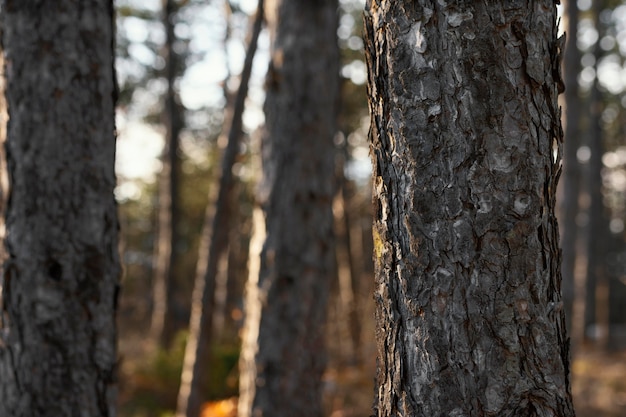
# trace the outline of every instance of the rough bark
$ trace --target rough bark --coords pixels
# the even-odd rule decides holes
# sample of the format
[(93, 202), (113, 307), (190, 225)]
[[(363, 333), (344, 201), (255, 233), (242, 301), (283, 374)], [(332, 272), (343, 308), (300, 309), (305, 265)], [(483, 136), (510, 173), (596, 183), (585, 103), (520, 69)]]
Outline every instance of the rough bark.
[(573, 334), (572, 329), (572, 322), (575, 293), (575, 272), (578, 232), (576, 218), (579, 212), (579, 199), (581, 178), (580, 167), (577, 157), (577, 152), (580, 145), (580, 131), (579, 122), (581, 115), (578, 82), (578, 77), (581, 67), (581, 54), (576, 44), (579, 13), (577, 2), (573, 0), (566, 0), (565, 5), (566, 31), (567, 37), (564, 58), (565, 107), (564, 151), (563, 162), (563, 178), (561, 184), (563, 192), (559, 212), (560, 216), (559, 221), (561, 233), (563, 290), (563, 298), (567, 329), (569, 334)]
[(333, 273), (333, 224), (332, 203), (334, 192), (334, 144), (339, 87), (339, 56), (336, 36), (338, 4), (336, 0), (273, 1), (266, 13), (271, 36), (270, 65), (267, 78), (265, 107), (266, 125), (262, 140), (263, 179), (257, 197), (263, 213), (255, 215), (255, 236), (250, 246), (258, 251), (251, 254), (250, 274), (245, 305), (246, 314), (240, 370), (239, 416), (322, 416), (321, 377), (325, 367), (325, 320), (329, 287)]
[(366, 53), (369, 70), (368, 91), (370, 103), (375, 215), (374, 236), (378, 369), (375, 411), (380, 416), (574, 416), (568, 376), (568, 348), (560, 290), (561, 280), (555, 202), (562, 138), (558, 101), (560, 41), (556, 37), (556, 7), (552, 0), (522, 2), (400, 1), (368, 1), (366, 8)]
[(259, 0), (257, 13), (254, 20), (239, 87), (234, 103), (227, 145), (222, 158), (221, 174), (216, 198), (209, 198), (199, 249), (199, 255), (193, 291), (188, 341), (186, 345), (176, 412), (176, 417), (195, 417), (199, 416), (203, 399), (202, 394), (209, 356), (209, 350), (212, 333), (212, 326), (215, 297), (216, 277), (219, 261), (229, 246), (229, 237), (232, 193), (234, 186), (233, 167), (239, 148), (240, 141), (243, 134), (243, 114), (254, 57), (263, 21), (263, 0)]
[(168, 347), (174, 335), (174, 327), (172, 315), (175, 289), (175, 281), (174, 270), (176, 258), (175, 246), (178, 236), (177, 226), (179, 214), (179, 193), (180, 161), (178, 156), (179, 146), (179, 138), (182, 126), (182, 113), (175, 86), (179, 56), (174, 50), (176, 39), (174, 31), (174, 20), (177, 6), (175, 0), (163, 0), (163, 24), (166, 34), (166, 38), (163, 50), (163, 56), (165, 60), (165, 76), (167, 84), (167, 88), (164, 99), (163, 119), (165, 130), (165, 144), (162, 157), (162, 170), (159, 177), (158, 208), (158, 223), (153, 277), (153, 307), (150, 332), (153, 340), (163, 347)]
[(11, 190), (6, 214), (8, 259), (3, 270), (5, 321), (0, 342), (0, 416), (22, 417), (43, 416), (114, 416), (116, 401), (116, 338), (115, 313), (120, 269), (117, 248), (117, 216), (113, 191), (116, 183), (114, 171), (115, 144), (114, 107), (116, 92), (113, 61), (113, 3), (105, 0), (76, 3), (68, 0), (48, 1), (6, 1), (2, 9), (7, 85), (6, 93), (10, 118), (6, 146)]

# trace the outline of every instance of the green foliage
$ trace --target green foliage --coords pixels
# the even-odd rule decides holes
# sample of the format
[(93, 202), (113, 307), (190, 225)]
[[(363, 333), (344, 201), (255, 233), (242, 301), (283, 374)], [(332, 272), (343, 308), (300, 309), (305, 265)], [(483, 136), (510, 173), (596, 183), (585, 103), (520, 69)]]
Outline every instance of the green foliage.
[(206, 388), (205, 395), (207, 400), (212, 400), (221, 399), (238, 395), (238, 365), (240, 349), (239, 345), (220, 345), (214, 346), (212, 352), (213, 359)]
[[(160, 349), (150, 356), (142, 363), (136, 365), (136, 370), (122, 381), (125, 386), (125, 397), (121, 398), (120, 415), (130, 417), (171, 416), (175, 410), (187, 336), (187, 332), (179, 332), (171, 348), (167, 350)], [(206, 378), (206, 388), (203, 395), (206, 401), (224, 398), (237, 395), (238, 387), (237, 365), (239, 357), (239, 347), (235, 345), (217, 345), (212, 348), (212, 359), (205, 373)]]
[(125, 391), (128, 398), (127, 403), (123, 397), (120, 409), (121, 415), (136, 417), (160, 416), (166, 410), (175, 410), (178, 389), (182, 367), (186, 338), (186, 334), (181, 333), (176, 338), (171, 349), (166, 351), (160, 349), (143, 363), (137, 365), (137, 369), (122, 382), (128, 385)]

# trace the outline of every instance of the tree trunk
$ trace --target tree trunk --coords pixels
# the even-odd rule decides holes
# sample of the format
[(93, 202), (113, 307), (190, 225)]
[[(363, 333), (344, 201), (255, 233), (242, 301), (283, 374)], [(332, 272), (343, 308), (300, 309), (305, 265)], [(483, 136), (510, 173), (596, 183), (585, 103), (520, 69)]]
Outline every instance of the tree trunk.
[(7, 99), (10, 118), (6, 145), (11, 190), (6, 215), (8, 260), (4, 266), (4, 323), (0, 345), (0, 416), (15, 417), (50, 416), (114, 416), (116, 402), (116, 337), (115, 314), (120, 270), (117, 246), (118, 223), (113, 192), (116, 182), (114, 171), (115, 144), (114, 107), (116, 93), (113, 59), (113, 3), (105, 0), (78, 3), (67, 0), (4, 2), (2, 10), (7, 83)]
[(562, 188), (563, 192), (559, 211), (560, 217), (561, 242), (563, 257), (562, 267), (563, 283), (563, 298), (567, 329), (570, 335), (574, 334), (572, 326), (573, 309), (575, 296), (575, 273), (578, 231), (578, 227), (576, 219), (579, 212), (579, 199), (581, 178), (580, 167), (577, 157), (577, 152), (580, 145), (580, 133), (579, 120), (581, 116), (578, 82), (578, 78), (581, 68), (581, 54), (576, 44), (579, 18), (579, 12), (576, 0), (567, 0), (565, 4), (566, 30), (566, 45), (564, 57), (565, 101), (565, 126)]
[(338, 298), (340, 317), (339, 324), (342, 330), (342, 340), (348, 347), (343, 358), (347, 362), (353, 364), (359, 364), (361, 359), (360, 342), (361, 331), (358, 313), (357, 284), (357, 268), (353, 259), (350, 235), (350, 211), (347, 187), (349, 183), (344, 174), (345, 156), (347, 150), (343, 148), (340, 155), (336, 156), (337, 170), (337, 179), (338, 188), (333, 204), (336, 265), (338, 284)]
[(178, 203), (179, 199), (178, 186), (179, 182), (180, 164), (178, 155), (180, 130), (182, 126), (180, 106), (175, 88), (175, 83), (177, 78), (178, 56), (174, 49), (176, 39), (173, 20), (176, 12), (175, 0), (163, 0), (163, 23), (166, 35), (166, 40), (163, 50), (167, 88), (164, 99), (163, 119), (165, 130), (165, 143), (162, 158), (162, 170), (159, 177), (158, 206), (158, 223), (153, 278), (153, 307), (151, 323), (151, 337), (162, 347), (168, 347), (174, 335), (174, 327), (172, 315), (175, 289), (175, 278), (173, 273), (176, 259), (175, 244), (178, 238), (177, 227), (179, 212)]
[(561, 281), (555, 201), (562, 140), (558, 100), (560, 42), (556, 38), (556, 8), (552, 0), (523, 2), (395, 1), (368, 1), (366, 8), (366, 54), (369, 70), (368, 92), (372, 117), (371, 134), (375, 197), (374, 236), (378, 370), (375, 409), (377, 416), (574, 416), (568, 377), (569, 355), (560, 290)]
[(238, 151), (243, 131), (242, 118), (252, 69), (252, 65), (263, 20), (263, 0), (259, 0), (258, 10), (254, 22), (242, 72), (240, 84), (234, 104), (227, 145), (223, 155), (219, 188), (215, 199), (210, 198), (200, 243), (198, 262), (194, 284), (188, 341), (186, 345), (176, 412), (176, 417), (198, 417), (203, 399), (202, 394), (209, 356), (209, 348), (211, 339), (216, 279), (219, 260), (229, 246), (230, 216), (230, 208), (234, 180), (232, 170)]
[(339, 55), (336, 36), (338, 4), (336, 0), (310, 1), (275, 1), (267, 11), (271, 42), (271, 60), (267, 78), (265, 107), (266, 125), (262, 140), (263, 180), (257, 197), (264, 214), (256, 214), (254, 245), (258, 266), (251, 265), (246, 300), (246, 317), (241, 358), (239, 416), (322, 416), (321, 377), (325, 367), (324, 329), (329, 288), (333, 274), (333, 224), (332, 203), (334, 191), (334, 143), (339, 87)]
[[(588, 170), (588, 188), (590, 200), (588, 232), (587, 237), (587, 269), (584, 316), (585, 340), (590, 341), (598, 341), (601, 346), (605, 346), (608, 334), (608, 314), (597, 314), (604, 312), (608, 302), (607, 296), (600, 298), (605, 292), (607, 287), (605, 266), (606, 260), (608, 232), (608, 223), (605, 215), (602, 174), (602, 157), (604, 153), (602, 121), (601, 119), (604, 108), (604, 102), (597, 77), (592, 87), (590, 100), (591, 104), (589, 126), (589, 142), (590, 154)], [(601, 59), (601, 49), (597, 45), (595, 53), (597, 62)], [(596, 23), (601, 24), (598, 17)], [(598, 8), (598, 13), (602, 10)], [(600, 291), (603, 286), (604, 290)]]

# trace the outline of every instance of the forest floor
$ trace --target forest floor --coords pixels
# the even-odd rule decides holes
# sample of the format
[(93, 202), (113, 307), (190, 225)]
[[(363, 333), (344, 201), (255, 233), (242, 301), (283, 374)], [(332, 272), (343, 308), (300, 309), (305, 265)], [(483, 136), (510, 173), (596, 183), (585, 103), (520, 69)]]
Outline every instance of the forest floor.
[[(600, 351), (589, 350), (582, 353), (574, 360), (572, 368), (572, 387), (577, 417), (626, 417), (626, 351), (608, 354)], [(367, 364), (364, 368), (346, 367), (328, 370), (325, 377), (326, 393), (326, 404), (329, 417), (370, 417), (373, 398), (373, 376), (371, 364)], [(220, 402), (207, 403), (203, 417), (236, 417), (236, 398), (231, 398)]]
[[(613, 353), (590, 349), (578, 354), (572, 365), (572, 390), (577, 417), (626, 417), (626, 350)], [(327, 376), (336, 384), (332, 392), (334, 401), (330, 417), (366, 417), (371, 415), (371, 409), (373, 393), (373, 382), (371, 366), (366, 366), (365, 372), (347, 368), (327, 372)]]
[(572, 388), (576, 412), (578, 417), (626, 417), (626, 349), (620, 352), (608, 353), (596, 350), (586, 350), (579, 353), (574, 360), (572, 368)]
[[(589, 350), (579, 354), (572, 364), (572, 389), (577, 417), (626, 417), (626, 350), (616, 353), (611, 353)], [(330, 366), (324, 377), (325, 395), (325, 406), (328, 417), (370, 417), (373, 400), (375, 365), (373, 359), (360, 366), (348, 365)], [(119, 416), (124, 417), (168, 415), (168, 413), (155, 413), (146, 410), (146, 401), (154, 400), (155, 396), (164, 400), (169, 396), (176, 397), (171, 387), (155, 387), (155, 378), (142, 378), (136, 367), (132, 366), (122, 368), (121, 399), (123, 403), (139, 401), (143, 406), (127, 408), (123, 406)], [(219, 401), (206, 403), (202, 417), (236, 417), (236, 397), (229, 397)], [(138, 383), (144, 387), (140, 390), (132, 389)], [(161, 379), (161, 383), (174, 376), (171, 374)], [(144, 399), (126, 397), (131, 396), (141, 395)], [(152, 404), (148, 409), (152, 408), (157, 404)]]
[[(121, 323), (120, 353), (122, 358), (120, 370), (120, 417), (155, 417), (170, 416), (176, 399), (177, 382), (180, 372), (184, 340), (177, 341), (175, 349), (155, 355), (147, 354), (150, 350), (146, 343), (145, 336), (127, 321)], [(626, 349), (611, 353), (595, 349), (585, 348), (578, 350), (572, 365), (572, 389), (577, 417), (626, 417)], [(372, 340), (361, 344), (359, 366), (349, 359), (353, 357), (353, 350), (331, 342), (328, 369), (324, 376), (326, 417), (367, 417), (372, 415), (375, 368), (375, 346)], [(206, 404), (202, 417), (236, 417), (236, 358), (227, 350), (221, 356), (223, 364), (226, 360), (228, 364), (216, 385), (213, 398), (223, 398)], [(373, 334), (373, 329), (363, 328), (363, 334)], [(346, 340), (337, 334), (331, 340)]]

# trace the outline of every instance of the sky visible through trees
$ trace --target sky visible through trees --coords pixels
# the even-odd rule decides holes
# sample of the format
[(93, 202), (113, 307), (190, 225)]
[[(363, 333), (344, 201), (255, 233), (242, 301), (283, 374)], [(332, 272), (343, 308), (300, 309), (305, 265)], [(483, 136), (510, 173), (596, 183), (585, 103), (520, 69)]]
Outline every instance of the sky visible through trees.
[[(223, 49), (224, 13), (216, 0), (208, 6), (202, 6), (201, 13), (194, 15), (179, 31), (192, 38), (192, 49), (204, 56), (188, 68), (179, 85), (182, 102), (188, 108), (198, 108), (205, 105), (221, 105), (223, 98), (222, 84), (229, 70), (236, 75), (241, 70), (245, 49), (244, 43), (247, 21), (242, 19), (235, 23), (235, 35), (228, 45), (227, 52)], [(119, 131), (117, 169), (121, 181), (117, 191), (119, 197), (123, 199), (130, 198), (137, 195), (139, 189), (123, 179), (151, 179), (159, 168), (158, 157), (162, 146), (160, 134), (140, 121), (144, 113), (158, 102), (158, 92), (165, 88), (157, 82), (144, 91), (139, 91), (130, 108), (123, 108), (118, 114), (118, 127)], [(134, 18), (129, 18), (119, 24), (118, 31), (123, 32), (131, 43), (129, 60), (117, 58), (118, 77), (122, 83), (126, 78), (139, 77), (142, 71), (141, 65), (162, 65), (152, 51), (143, 44), (147, 39), (157, 43), (162, 42), (164, 36), (158, 22), (149, 22)], [(268, 57), (269, 41), (265, 30), (261, 35), (252, 78), (248, 103), (244, 117), (244, 125), (251, 131), (263, 123), (262, 104), (264, 95), (263, 84)], [(591, 18), (583, 18), (580, 23), (577, 42), (580, 49), (587, 52), (582, 55), (583, 68), (579, 78), (583, 92), (590, 89), (596, 72), (594, 68), (595, 60), (590, 48), (598, 41), (598, 34), (593, 25)], [(613, 94), (621, 94), (626, 88), (626, 69), (621, 66), (619, 55), (611, 54), (602, 60), (597, 70), (601, 85)], [(615, 23), (617, 33), (599, 40), (601, 47), (610, 50), (617, 48), (622, 55), (626, 55), (626, 5), (621, 5), (614, 10), (611, 18)], [(353, 25), (361, 25), (352, 15), (345, 15), (341, 17), (338, 35), (345, 38), (354, 49), (362, 48), (362, 40), (352, 35)], [(359, 85), (365, 82), (365, 67), (362, 60), (356, 60), (344, 66), (341, 73)], [(160, 12), (160, 0), (122, 0), (117, 2), (118, 6), (140, 7), (156, 13)], [(609, 169), (626, 163), (626, 148), (607, 153), (605, 163)], [(626, 178), (621, 174), (612, 172), (607, 179), (617, 188), (626, 188)], [(233, 1), (246, 13), (252, 14), (256, 6), (254, 0)], [(357, 169), (361, 177), (368, 176), (368, 156), (362, 153), (361, 164)], [(361, 2), (354, 0), (342, 0), (348, 9), (362, 8)], [(617, 219), (611, 223), (611, 229), (616, 232), (624, 229), (624, 222)], [(579, 0), (578, 5), (583, 12), (590, 9), (592, 0)], [(583, 146), (579, 153), (579, 160), (588, 161), (589, 153), (588, 148)], [(605, 118), (615, 118), (615, 109), (608, 109)]]
[[(235, 24), (235, 36), (228, 44), (227, 52), (223, 48), (224, 17), (223, 8), (218, 5), (222, 1), (213, 1), (211, 5), (202, 7), (202, 12), (193, 16), (182, 31), (192, 39), (191, 49), (203, 55), (201, 59), (188, 68), (179, 85), (182, 102), (188, 108), (199, 108), (203, 106), (223, 106), (223, 82), (230, 70), (234, 75), (240, 72), (244, 57), (247, 19), (239, 19)], [(122, 179), (152, 179), (159, 167), (158, 158), (162, 145), (160, 133), (142, 123), (141, 118), (148, 108), (155, 106), (159, 99), (158, 94), (164, 87), (158, 83), (143, 91), (139, 90), (130, 108), (122, 108), (118, 115), (118, 125), (119, 129), (117, 171)], [(118, 30), (130, 39), (129, 59), (118, 58), (117, 64), (118, 74), (121, 84), (127, 79), (140, 76), (143, 70), (140, 65), (162, 65), (155, 53), (141, 43), (150, 40), (159, 43), (164, 39), (159, 22), (150, 22), (135, 18), (127, 18), (120, 22)], [(248, 101), (244, 118), (246, 130), (251, 131), (263, 123), (262, 105), (264, 97), (263, 82), (267, 68), (269, 41), (265, 29), (261, 35), (253, 69)], [(351, 15), (343, 15), (340, 20), (338, 34), (355, 50), (362, 49), (362, 40), (353, 34), (354, 26), (360, 27), (361, 23)], [(353, 61), (342, 67), (342, 75), (361, 85), (365, 83), (366, 69), (362, 59)], [(143, 1), (122, 0), (117, 2), (118, 7), (126, 4), (160, 13), (160, 0)], [(360, 152), (360, 166), (355, 168), (356, 175), (366, 179), (369, 174), (369, 157), (366, 152)], [(117, 194), (123, 199), (138, 195), (137, 187), (122, 181)], [(232, 1), (248, 14), (253, 14), (257, 3), (252, 0)], [(349, 10), (363, 8), (358, 0), (342, 0)]]

